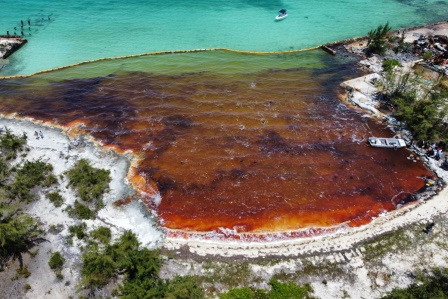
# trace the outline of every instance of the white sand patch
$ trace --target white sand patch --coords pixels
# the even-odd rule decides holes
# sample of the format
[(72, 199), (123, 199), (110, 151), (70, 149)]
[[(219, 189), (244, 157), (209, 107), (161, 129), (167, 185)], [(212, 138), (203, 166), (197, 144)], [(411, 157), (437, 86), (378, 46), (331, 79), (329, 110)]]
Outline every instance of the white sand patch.
[[(15, 135), (27, 134), (27, 145), (30, 149), (29, 153), (23, 159), (31, 161), (40, 160), (53, 165), (53, 173), (57, 176), (60, 183), (55, 189), (64, 197), (64, 204), (57, 209), (42, 192), (37, 195), (39, 199), (31, 203), (26, 212), (40, 220), (46, 232), (44, 237), (47, 241), (40, 244), (38, 256), (30, 260), (29, 268), (32, 275), (26, 280), (31, 286), (31, 290), (27, 292), (27, 298), (66, 298), (71, 295), (77, 290), (80, 276), (81, 252), (77, 245), (83, 245), (83, 242), (73, 238), (74, 245), (67, 244), (68, 228), (82, 221), (70, 218), (65, 211), (66, 206), (73, 204), (76, 198), (74, 191), (67, 187), (67, 180), (60, 176), (70, 168), (80, 159), (87, 159), (93, 167), (109, 170), (112, 179), (109, 185), (110, 191), (106, 193), (103, 199), (105, 207), (99, 211), (97, 219), (85, 221), (88, 231), (101, 226), (110, 227), (115, 237), (127, 230), (134, 231), (142, 245), (151, 248), (161, 247), (162, 235), (154, 221), (140, 203), (135, 201), (126, 206), (118, 207), (111, 205), (114, 201), (125, 198), (133, 194), (133, 190), (127, 180), (126, 176), (130, 163), (130, 157), (120, 156), (111, 150), (107, 150), (95, 145), (82, 136), (71, 139), (59, 129), (29, 121), (5, 118), (0, 118), (0, 127), (9, 129)], [(59, 281), (48, 265), (51, 254), (59, 250), (66, 260), (62, 272), (64, 279)], [(36, 131), (39, 138), (34, 136)]]

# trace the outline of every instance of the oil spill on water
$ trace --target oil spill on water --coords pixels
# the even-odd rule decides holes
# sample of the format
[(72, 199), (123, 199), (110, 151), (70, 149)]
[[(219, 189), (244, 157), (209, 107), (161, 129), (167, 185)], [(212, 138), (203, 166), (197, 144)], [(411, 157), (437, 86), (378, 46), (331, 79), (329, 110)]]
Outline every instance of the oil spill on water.
[(406, 149), (394, 150), (370, 148), (365, 141), (370, 136), (393, 136), (392, 132), (383, 124), (347, 106), (338, 99), (339, 84), (355, 71), (350, 67), (337, 67), (327, 71), (302, 68), (259, 71), (250, 73), (220, 74), (209, 72), (186, 73), (177, 75), (160, 75), (142, 72), (119, 72), (96, 78), (45, 81), (38, 76), (25, 79), (0, 80), (0, 109), (4, 114), (15, 113), (21, 117), (30, 117), (67, 126), (82, 122), (84, 131), (106, 144), (145, 155), (136, 170), (136, 178), (146, 177), (146, 183), (155, 185), (162, 198), (159, 204), (147, 197), (143, 199), (150, 209), (155, 209), (161, 223), (172, 236), (188, 236), (188, 234), (217, 232), (228, 238), (237, 238), (235, 232), (246, 236), (255, 233), (261, 238), (281, 232), (293, 231), (291, 237), (304, 236), (299, 231), (308, 228), (306, 234), (318, 234), (327, 228), (340, 225), (357, 226), (367, 223), (382, 212), (395, 209), (398, 204), (410, 200), (410, 195), (424, 186), (423, 177), (433, 175), (421, 162), (412, 162)]

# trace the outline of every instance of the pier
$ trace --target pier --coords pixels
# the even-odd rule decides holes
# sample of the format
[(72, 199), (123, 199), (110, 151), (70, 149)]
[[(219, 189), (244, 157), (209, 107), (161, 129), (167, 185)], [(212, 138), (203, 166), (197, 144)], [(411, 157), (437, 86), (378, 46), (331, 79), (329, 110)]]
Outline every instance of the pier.
[(26, 39), (18, 36), (10, 36), (0, 35), (0, 59), (5, 59), (7, 58), (24, 45), (27, 41)]

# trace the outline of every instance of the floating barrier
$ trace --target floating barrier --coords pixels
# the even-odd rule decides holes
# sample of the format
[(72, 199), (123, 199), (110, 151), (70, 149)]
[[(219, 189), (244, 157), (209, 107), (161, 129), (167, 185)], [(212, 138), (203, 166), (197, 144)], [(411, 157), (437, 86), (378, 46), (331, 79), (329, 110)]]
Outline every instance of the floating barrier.
[(207, 48), (201, 49), (179, 50), (173, 50), (150, 52), (121, 56), (100, 58), (92, 60), (89, 60), (65, 66), (40, 71), (32, 74), (26, 75), (0, 76), (0, 80), (7, 79), (26, 78), (41, 74), (60, 70), (74, 67), (90, 63), (109, 60), (114, 60), (132, 58), (148, 56), (157, 55), (179, 54), (184, 53), (211, 52), (218, 51), (254, 55), (276, 55), (298, 53), (311, 51), (316, 50), (322, 47), (322, 45), (319, 46), (303, 49), (283, 51), (275, 51), (269, 52), (255, 51), (239, 50), (224, 48)]

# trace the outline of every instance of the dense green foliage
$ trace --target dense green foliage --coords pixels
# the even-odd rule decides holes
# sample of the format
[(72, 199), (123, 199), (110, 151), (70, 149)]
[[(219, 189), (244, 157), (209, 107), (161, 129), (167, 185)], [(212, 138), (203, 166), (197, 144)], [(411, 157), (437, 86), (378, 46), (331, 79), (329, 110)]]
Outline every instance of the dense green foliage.
[(99, 228), (90, 234), (96, 238), (102, 239), (103, 247), (90, 240), (88, 250), (83, 254), (82, 284), (92, 290), (103, 287), (119, 275), (123, 275), (123, 284), (119, 286), (116, 292), (121, 298), (130, 298), (134, 299), (143, 298), (175, 298), (179, 299), (186, 298), (204, 298), (204, 294), (197, 281), (194, 277), (177, 277), (172, 280), (164, 280), (158, 277), (161, 265), (161, 259), (158, 252), (144, 248), (140, 249), (138, 240), (132, 232), (128, 231), (124, 233), (117, 241), (112, 244), (108, 243), (109, 234), (106, 229)]
[(59, 207), (63, 204), (64, 200), (62, 196), (57, 192), (51, 192), (47, 194), (47, 198), (53, 203), (55, 207)]
[(34, 195), (30, 192), (32, 188), (39, 186), (48, 187), (58, 182), (52, 171), (53, 169), (52, 165), (45, 163), (41, 161), (32, 161), (34, 162), (25, 161), (22, 167), (18, 169), (15, 177), (12, 183), (6, 187), (6, 189), (10, 198), (19, 199), (17, 200), (28, 202), (34, 199)]
[(408, 128), (412, 133), (414, 138), (419, 141), (448, 141), (448, 127), (443, 120), (448, 114), (448, 105), (447, 101), (448, 95), (448, 90), (441, 85), (427, 86), (426, 88), (431, 91), (424, 94), (423, 89), (419, 87), (421, 83), (418, 78), (409, 73), (403, 74), (399, 74), (389, 71), (383, 84), (383, 91), (386, 98), (393, 104), (395, 109), (394, 116), (399, 120), (405, 123)]
[(77, 200), (75, 200), (73, 207), (71, 206), (67, 207), (66, 211), (70, 216), (79, 218), (80, 219), (94, 219), (95, 217), (95, 212), (85, 205), (81, 203)]
[(272, 290), (268, 291), (245, 287), (243, 288), (232, 289), (227, 292), (220, 295), (220, 299), (275, 299), (280, 298), (289, 299), (314, 298), (311, 294), (313, 290), (310, 285), (301, 286), (296, 284), (292, 282), (286, 283), (282, 283), (274, 279), (269, 282)]
[(384, 55), (386, 50), (386, 45), (388, 41), (388, 37), (390, 30), (391, 32), (391, 27), (388, 22), (384, 25), (379, 25), (376, 29), (368, 31), (368, 47), (367, 51), (370, 53), (378, 54), (380, 55)]
[(94, 230), (90, 233), (90, 236), (97, 240), (106, 245), (109, 244), (109, 243), (111, 239), (111, 232), (110, 228), (101, 226)]
[(38, 186), (48, 185), (50, 181), (52, 166), (41, 161), (31, 162), (26, 161), (23, 166), (11, 166), (11, 161), (17, 157), (17, 154), (25, 150), (27, 137), (25, 133), (20, 137), (13, 135), (9, 129), (0, 130), (0, 150), (1, 154), (0, 159), (0, 268), (1, 270), (10, 259), (18, 259), (20, 263), (20, 269), (23, 268), (22, 254), (27, 252), (44, 239), (40, 237), (42, 233), (37, 220), (23, 213), (19, 206), (21, 201), (29, 201), (33, 199), (31, 189)]
[(10, 205), (0, 202), (0, 270), (9, 259), (18, 259), (20, 263), (20, 267), (22, 268), (22, 253), (29, 252), (30, 249), (36, 245), (42, 240), (40, 236), (42, 232), (39, 227), (37, 220), (21, 212), (21, 210)]
[(61, 269), (65, 261), (65, 260), (59, 251), (52, 254), (48, 263), (51, 269), (55, 270), (56, 269)]
[(75, 164), (73, 168), (66, 172), (69, 179), (69, 185), (74, 187), (82, 200), (88, 202), (101, 199), (102, 196), (108, 189), (111, 178), (110, 177), (110, 171), (102, 169), (97, 169), (91, 166), (87, 160), (81, 159)]
[(448, 298), (448, 269), (435, 269), (431, 275), (427, 276), (422, 276), (418, 277), (414, 283), (409, 287), (405, 289), (395, 289), (383, 298), (388, 299), (425, 299), (444, 298)]
[(70, 237), (76, 236), (78, 239), (82, 239), (87, 235), (85, 231), (87, 226), (86, 223), (82, 222), (82, 223), (78, 225), (74, 225), (69, 227)]
[(102, 169), (97, 169), (91, 166), (87, 160), (81, 159), (69, 170), (65, 173), (69, 180), (69, 186), (74, 187), (81, 200), (82, 201), (91, 205), (92, 204), (95, 206), (93, 210), (83, 203), (77, 200), (75, 201), (74, 206), (70, 206), (66, 209), (69, 215), (82, 219), (95, 219), (95, 212), (103, 207), (102, 195), (109, 189), (109, 183), (111, 179), (110, 175), (110, 171)]
[(16, 136), (17, 135), (12, 134), (10, 130), (6, 128), (0, 130), (0, 151), (2, 156), (7, 160), (16, 159), (17, 153), (23, 151), (27, 141), (27, 137), (25, 133), (20, 137)]
[(241, 288), (238, 288), (232, 289), (225, 293), (221, 294), (220, 294), (219, 298), (222, 299), (269, 299), (268, 293), (264, 290), (245, 287)]

